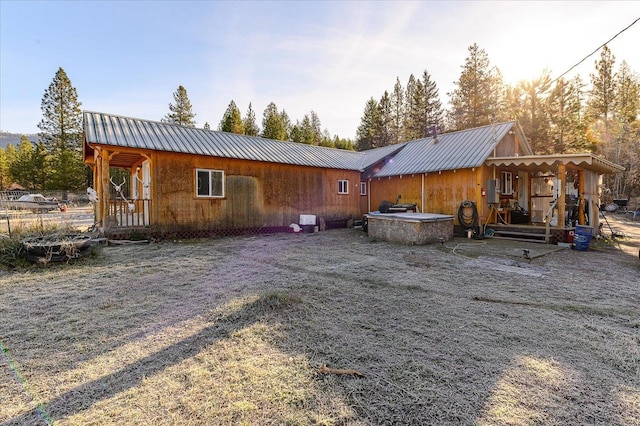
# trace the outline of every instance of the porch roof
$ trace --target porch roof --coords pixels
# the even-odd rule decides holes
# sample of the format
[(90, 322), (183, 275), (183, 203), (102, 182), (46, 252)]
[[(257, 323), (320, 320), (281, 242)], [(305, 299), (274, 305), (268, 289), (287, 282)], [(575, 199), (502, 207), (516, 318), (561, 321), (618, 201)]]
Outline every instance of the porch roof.
[(532, 171), (537, 170), (551, 170), (559, 164), (563, 164), (566, 166), (580, 168), (603, 174), (619, 173), (625, 170), (623, 167), (591, 153), (578, 153), (575, 154), (537, 155), (527, 156), (505, 157), (498, 157), (488, 158), (484, 163), (489, 166), (506, 167), (512, 167), (524, 170)]

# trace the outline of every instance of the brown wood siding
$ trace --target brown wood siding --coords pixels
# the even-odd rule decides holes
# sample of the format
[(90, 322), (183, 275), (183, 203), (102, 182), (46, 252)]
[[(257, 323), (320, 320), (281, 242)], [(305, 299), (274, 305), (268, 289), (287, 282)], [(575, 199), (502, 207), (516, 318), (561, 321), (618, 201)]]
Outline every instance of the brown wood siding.
[[(421, 193), (421, 174), (398, 177), (400, 176), (378, 178), (372, 179), (370, 183), (371, 199), (371, 210), (376, 211), (383, 201), (388, 201), (392, 203), (398, 202), (402, 204), (409, 203), (418, 205), (418, 210), (421, 211), (422, 204)], [(397, 198), (400, 194), (401, 198)]]
[(371, 197), (371, 209), (376, 210), (382, 201), (386, 200), (395, 203), (399, 194), (403, 197), (399, 198), (399, 203), (414, 203), (418, 205), (418, 209), (427, 213), (449, 214), (457, 217), (458, 208), (463, 201), (468, 200), (475, 202), (478, 208), (479, 216), (486, 217), (488, 210), (486, 206), (486, 198), (481, 195), (482, 188), (486, 185), (486, 181), (492, 176), (492, 170), (486, 167), (474, 169), (467, 169), (452, 171), (444, 171), (440, 173), (429, 173), (424, 176), (424, 210), (422, 206), (422, 175), (400, 176), (388, 178), (372, 179), (370, 183)]
[[(359, 181), (366, 184), (366, 195), (361, 195), (360, 198), (360, 212), (361, 216), (369, 212), (368, 203), (369, 205), (369, 190), (370, 192), (369, 186), (370, 186), (368, 181)], [(359, 188), (358, 191), (359, 193)]]
[(466, 200), (469, 200), (480, 204), (477, 178), (478, 174), (478, 170), (466, 169), (453, 171), (444, 171), (441, 173), (432, 173), (425, 175), (425, 207), (427, 212), (434, 213), (457, 215), (458, 209), (461, 203)]
[(507, 134), (498, 144), (495, 149), (495, 157), (507, 157), (514, 156), (519, 154), (517, 147), (516, 139), (515, 134), (511, 135)]
[(486, 193), (488, 190), (487, 188), (488, 180), (496, 177), (499, 178), (500, 176), (500, 171), (497, 169), (495, 170), (496, 176), (494, 176), (494, 171), (493, 167), (483, 166), (481, 168), (477, 169), (478, 173), (478, 180), (477, 184), (480, 189), (480, 192), (484, 189), (485, 191), (485, 196), (482, 196), (481, 193), (475, 198), (481, 201), (477, 203), (477, 206), (481, 222), (485, 222), (491, 211), (487, 202), (487, 197)]
[[(358, 217), (360, 198), (358, 188), (360, 177), (359, 171), (351, 171), (298, 166), (172, 153), (158, 152), (154, 159), (154, 171), (152, 179), (155, 184), (154, 195), (155, 219), (154, 224), (164, 229), (174, 230), (183, 229), (237, 229), (267, 227), (280, 227), (299, 222), (299, 214), (313, 214), (326, 221), (345, 220)], [(196, 197), (196, 169), (222, 170), (225, 174), (225, 198), (206, 198)], [(338, 194), (338, 179), (349, 179), (349, 194)]]

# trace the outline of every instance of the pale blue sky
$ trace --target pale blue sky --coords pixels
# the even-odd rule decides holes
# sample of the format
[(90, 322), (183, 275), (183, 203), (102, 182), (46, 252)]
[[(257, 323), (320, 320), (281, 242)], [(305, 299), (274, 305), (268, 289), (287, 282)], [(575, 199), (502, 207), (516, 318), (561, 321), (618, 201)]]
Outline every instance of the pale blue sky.
[[(272, 101), (295, 122), (314, 109), (330, 134), (354, 139), (366, 101), (392, 89), (398, 76), (404, 87), (411, 72), (418, 77), (426, 68), (439, 87), (442, 103), (448, 107), (448, 95), (459, 76), (470, 45), (476, 43), (488, 53), (491, 63), (501, 69), (506, 83), (535, 78), (547, 67), (555, 78), (640, 16), (640, 2), (522, 2), (458, 1), (402, 2), (308, 1), (304, 2), (194, 1), (26, 1), (0, 0), (0, 129), (16, 133), (36, 133), (41, 116), (41, 98), (60, 66), (66, 71), (77, 90), (83, 109), (159, 121), (167, 112), (173, 93), (180, 84), (187, 88), (199, 128), (207, 122), (215, 129), (230, 101), (234, 100), (244, 116), (250, 101), (260, 125), (265, 107)], [(640, 22), (609, 44), (618, 63), (625, 59), (635, 72), (640, 73)], [(588, 82), (599, 52), (575, 70)]]

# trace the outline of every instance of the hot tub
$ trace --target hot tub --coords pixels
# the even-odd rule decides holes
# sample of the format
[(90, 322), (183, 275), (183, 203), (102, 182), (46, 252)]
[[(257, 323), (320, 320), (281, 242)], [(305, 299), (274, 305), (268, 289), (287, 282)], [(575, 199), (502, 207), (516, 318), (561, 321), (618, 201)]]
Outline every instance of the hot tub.
[(404, 244), (423, 245), (438, 242), (442, 240), (447, 241), (453, 239), (454, 216), (448, 215), (429, 213), (399, 213), (377, 214), (371, 213), (366, 216), (368, 232), (369, 236), (376, 239)]

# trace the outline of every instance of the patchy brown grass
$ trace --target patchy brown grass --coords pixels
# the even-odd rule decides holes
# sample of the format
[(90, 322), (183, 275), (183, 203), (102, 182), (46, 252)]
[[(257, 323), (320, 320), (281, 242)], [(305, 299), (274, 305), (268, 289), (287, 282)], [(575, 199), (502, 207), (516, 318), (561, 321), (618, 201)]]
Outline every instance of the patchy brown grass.
[[(597, 241), (590, 252), (552, 251), (547, 246), (490, 240), (477, 244), (463, 240), (423, 247), (410, 247), (372, 241), (359, 230), (335, 230), (317, 234), (285, 234), (104, 248), (98, 255), (73, 264), (0, 273), (0, 423), (10, 425), (54, 423), (58, 425), (115, 424), (330, 425), (425, 424), (514, 425), (545, 424), (640, 424), (640, 266), (637, 257), (640, 222), (615, 222), (628, 236), (615, 242)], [(317, 367), (361, 370), (365, 377), (317, 374)], [(522, 248), (530, 250), (534, 260), (522, 259)]]

